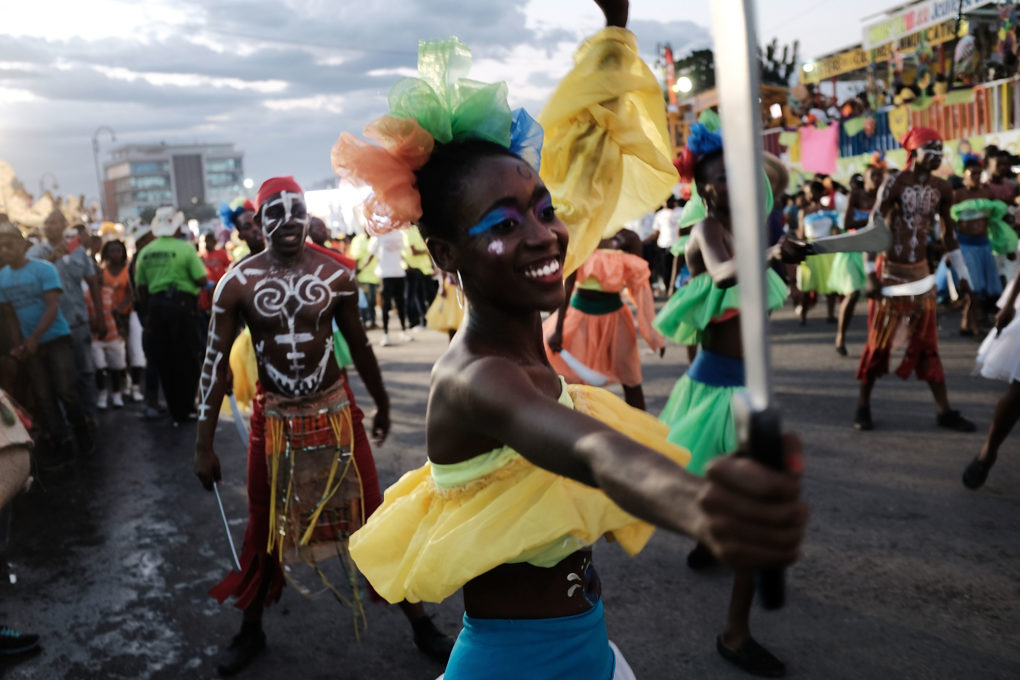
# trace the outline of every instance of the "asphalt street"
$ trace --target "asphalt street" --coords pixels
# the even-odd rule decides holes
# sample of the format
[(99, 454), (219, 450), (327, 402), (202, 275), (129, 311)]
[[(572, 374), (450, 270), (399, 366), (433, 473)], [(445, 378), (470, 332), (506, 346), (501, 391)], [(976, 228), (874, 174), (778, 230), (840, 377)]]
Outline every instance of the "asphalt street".
[[(778, 394), (788, 427), (800, 433), (806, 449), (805, 495), (813, 513), (801, 561), (788, 572), (788, 602), (779, 612), (756, 611), (751, 620), (757, 639), (786, 661), (792, 678), (1019, 678), (1020, 659), (1020, 431), (1010, 436), (985, 488), (976, 493), (962, 488), (959, 475), (981, 445), (1003, 385), (971, 376), (977, 341), (957, 336), (958, 316), (951, 312), (942, 317), (940, 337), (952, 404), (979, 425), (977, 434), (959, 434), (935, 428), (932, 397), (923, 383), (886, 378), (874, 390), (875, 432), (863, 433), (851, 429), (857, 386), (853, 375), (865, 335), (865, 320), (858, 316), (849, 335), (850, 358), (839, 358), (832, 348), (834, 330), (817, 310), (802, 329), (787, 306), (772, 323)], [(229, 569), (230, 557), (213, 495), (204, 491), (190, 471), (195, 425), (174, 429), (169, 423), (143, 421), (136, 406), (101, 414), (101, 447), (67, 473), (45, 477), (15, 502), (14, 541), (8, 555), (18, 583), (0, 585), (0, 623), (42, 635), (42, 650), (31, 658), (0, 662), (1, 675), (28, 680), (63, 678), (213, 678), (219, 650), (239, 628), (240, 612), (212, 600), (206, 593)], [(684, 565), (691, 539), (658, 531), (642, 555), (629, 559), (617, 546), (601, 543), (596, 548), (610, 634), (640, 678), (747, 678), (718, 657), (713, 645), (729, 598), (728, 572), (693, 573)], [(356, 643), (349, 612), (327, 595), (310, 600), (288, 587), (280, 604), (268, 610), (264, 621), (270, 648), (242, 677), (426, 680), (443, 672), (413, 648), (409, 627), (396, 607), (367, 604), (368, 628)], [(425, 330), (411, 342), (376, 349), (394, 408), (392, 436), (374, 452), (384, 487), (425, 459), (423, 423), (429, 369), (446, 344), (445, 336)], [(223, 495), (235, 541), (240, 542), (245, 526), (245, 454), (233, 423), (223, 419), (216, 436), (223, 467)], [(658, 413), (687, 362), (681, 347), (670, 346), (664, 359), (644, 355), (648, 410)], [(441, 628), (455, 635), (462, 611), (459, 596), (429, 608)], [(358, 399), (370, 413), (370, 400), (355, 377)]]

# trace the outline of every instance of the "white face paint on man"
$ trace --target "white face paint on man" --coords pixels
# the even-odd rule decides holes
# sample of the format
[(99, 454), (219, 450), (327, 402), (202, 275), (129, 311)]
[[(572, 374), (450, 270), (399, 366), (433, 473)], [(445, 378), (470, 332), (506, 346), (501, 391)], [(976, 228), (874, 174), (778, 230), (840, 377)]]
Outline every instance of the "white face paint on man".
[(300, 232), (281, 234), (281, 239), (285, 242), (303, 243), (307, 235), (309, 223), (309, 219), (303, 194), (286, 191), (282, 191), (275, 197), (265, 203), (261, 208), (261, 214), (262, 230), (267, 244), (272, 247), (281, 243), (274, 244), (274, 235), (282, 226), (292, 222), (300, 226)]

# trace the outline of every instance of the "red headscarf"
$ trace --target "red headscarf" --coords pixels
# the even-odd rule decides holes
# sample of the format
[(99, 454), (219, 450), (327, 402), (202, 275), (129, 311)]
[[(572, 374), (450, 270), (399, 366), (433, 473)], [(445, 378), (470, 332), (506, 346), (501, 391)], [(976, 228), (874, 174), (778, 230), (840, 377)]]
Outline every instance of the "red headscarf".
[(265, 181), (260, 187), (257, 193), (255, 210), (257, 213), (263, 202), (270, 197), (283, 191), (287, 191), (293, 193), (303, 194), (303, 191), (292, 176), (285, 176), (271, 178)]
[(936, 130), (926, 127), (913, 127), (908, 130), (906, 134), (901, 137), (900, 142), (904, 149), (908, 151), (907, 168), (911, 167), (913, 159), (909, 153), (928, 143), (936, 141), (943, 141), (940, 135)]

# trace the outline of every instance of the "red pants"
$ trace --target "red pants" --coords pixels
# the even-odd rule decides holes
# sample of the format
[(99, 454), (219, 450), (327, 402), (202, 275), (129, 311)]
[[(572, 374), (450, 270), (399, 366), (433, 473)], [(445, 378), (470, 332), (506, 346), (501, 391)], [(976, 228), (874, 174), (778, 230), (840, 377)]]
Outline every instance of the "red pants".
[(909, 337), (905, 354), (895, 373), (902, 379), (908, 378), (911, 372), (915, 372), (918, 379), (930, 382), (941, 382), (945, 380), (937, 344), (937, 322), (934, 295), (919, 299), (899, 298), (884, 298), (870, 301), (868, 319), (869, 332), (867, 345), (862, 354), (856, 377), (860, 382), (872, 381), (888, 373), (892, 341), (901, 324), (906, 324)]
[[(275, 557), (267, 553), (268, 537), (270, 489), (265, 450), (265, 421), (263, 413), (264, 394), (260, 384), (252, 406), (248, 449), (247, 484), (249, 508), (249, 519), (240, 556), (241, 572), (233, 571), (210, 591), (211, 595), (221, 603), (229, 597), (235, 597), (235, 606), (243, 610), (255, 602), (265, 578), (270, 578), (263, 602), (267, 606), (279, 600), (284, 583), (283, 572)], [(354, 442), (354, 459), (360, 474), (366, 519), (382, 504), (382, 496), (370, 444), (363, 425), (364, 414), (357, 405), (344, 373), (342, 379), (351, 407)]]

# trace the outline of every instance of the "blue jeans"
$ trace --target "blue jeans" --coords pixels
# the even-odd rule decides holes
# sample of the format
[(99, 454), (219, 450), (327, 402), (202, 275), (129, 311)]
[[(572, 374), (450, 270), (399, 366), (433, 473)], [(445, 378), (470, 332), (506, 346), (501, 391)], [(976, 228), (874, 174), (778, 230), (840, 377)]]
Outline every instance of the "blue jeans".
[[(40, 344), (34, 355), (28, 359), (28, 372), (35, 398), (36, 415), (39, 421), (39, 431), (47, 433), (52, 441), (59, 447), (67, 446), (71, 438), (71, 428), (80, 442), (89, 438), (87, 418), (81, 400), (71, 334)], [(91, 384), (95, 390), (94, 378)]]
[[(81, 404), (87, 418), (94, 420), (97, 413), (97, 390), (95, 378), (95, 369), (91, 347), (91, 334), (88, 322), (71, 327), (71, 336), (74, 364), (77, 375), (77, 383)], [(115, 332), (115, 328), (109, 330)]]

